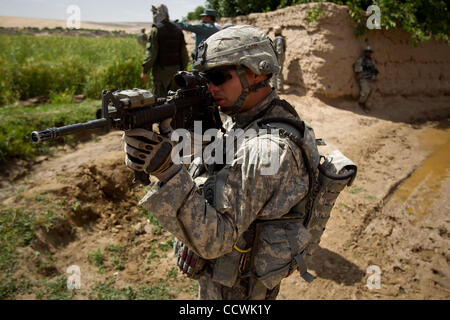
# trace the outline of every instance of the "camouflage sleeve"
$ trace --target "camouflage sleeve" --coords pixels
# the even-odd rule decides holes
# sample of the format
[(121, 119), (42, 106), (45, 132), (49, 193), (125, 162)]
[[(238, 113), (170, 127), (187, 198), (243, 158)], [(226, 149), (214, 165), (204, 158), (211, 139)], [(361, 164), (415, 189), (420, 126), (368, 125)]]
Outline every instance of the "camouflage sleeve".
[[(217, 180), (215, 184), (215, 207), (209, 204), (192, 179), (184, 168), (166, 184), (154, 187), (140, 202), (151, 214), (155, 216), (164, 228), (172, 233), (189, 247), (205, 259), (213, 259), (230, 252), (239, 238), (256, 218), (277, 218), (285, 214), (306, 195), (308, 188), (308, 176), (298, 147), (284, 139), (267, 135), (245, 140), (238, 152), (233, 164), (225, 166), (217, 175)], [(267, 159), (272, 160), (269, 153), (278, 154), (276, 172), (270, 172)]]
[(362, 57), (358, 58), (354, 65), (354, 72), (359, 73), (363, 71), (362, 61)]
[(157, 38), (157, 32), (158, 32), (156, 27), (152, 27), (152, 28), (148, 37), (147, 43), (146, 46), (146, 52), (143, 63), (142, 62), (143, 72), (145, 74), (147, 74), (153, 66), (157, 58), (158, 50), (159, 50)]

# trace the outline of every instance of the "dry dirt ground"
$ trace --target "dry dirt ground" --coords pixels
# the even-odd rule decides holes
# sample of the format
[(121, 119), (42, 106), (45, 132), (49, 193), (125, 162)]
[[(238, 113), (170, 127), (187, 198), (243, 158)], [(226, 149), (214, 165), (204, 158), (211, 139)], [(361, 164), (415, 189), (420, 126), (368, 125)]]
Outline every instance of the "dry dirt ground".
[[(450, 147), (449, 108), (432, 115), (437, 121), (426, 121), (429, 116), (417, 105), (428, 105), (422, 100), (384, 100), (385, 104), (396, 104), (398, 112), (387, 114), (376, 109), (368, 114), (361, 112), (354, 101), (333, 101), (326, 103), (313, 97), (299, 95), (294, 89), (281, 96), (293, 104), (303, 119), (315, 129), (316, 136), (324, 139), (327, 145), (319, 149), (324, 153), (338, 148), (358, 165), (358, 175), (353, 185), (347, 188), (338, 198), (319, 248), (309, 260), (310, 271), (318, 278), (308, 285), (295, 273), (283, 281), (278, 299), (450, 299), (449, 237), (450, 209), (449, 151)], [(145, 192), (145, 187), (132, 185), (132, 174), (124, 165), (120, 131), (116, 131), (72, 148), (61, 148), (51, 157), (42, 157), (27, 173), (15, 166), (10, 172), (26, 173), (14, 181), (3, 180), (0, 191), (0, 201), (3, 208), (24, 208), (45, 216), (50, 210), (56, 214), (49, 228), (41, 228), (37, 233), (37, 239), (31, 247), (21, 249), (21, 258), (16, 276), (25, 275), (30, 278), (52, 277), (64, 273), (70, 265), (80, 266), (82, 287), (75, 299), (89, 298), (89, 290), (100, 282), (114, 280), (117, 288), (131, 285), (135, 287), (163, 283), (171, 288), (171, 299), (196, 299), (196, 284), (175, 271), (174, 257), (170, 247), (171, 236), (147, 217), (137, 205), (138, 200)], [(105, 254), (105, 261), (101, 268), (92, 261), (92, 254), (99, 249)], [(41, 267), (44, 253), (51, 254), (53, 263), (46, 269)], [(122, 248), (117, 256), (106, 248), (112, 245)], [(25, 294), (16, 299), (36, 299), (35, 294)]]

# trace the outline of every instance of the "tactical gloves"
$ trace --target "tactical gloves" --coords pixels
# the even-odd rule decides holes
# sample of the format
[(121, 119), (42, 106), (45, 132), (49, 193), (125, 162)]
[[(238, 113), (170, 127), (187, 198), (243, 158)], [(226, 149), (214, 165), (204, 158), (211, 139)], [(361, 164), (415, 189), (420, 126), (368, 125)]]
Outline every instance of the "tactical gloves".
[(181, 168), (181, 165), (175, 165), (171, 160), (172, 142), (167, 138), (148, 130), (137, 128), (125, 132), (123, 137), (124, 141), (124, 150), (126, 154), (125, 163), (131, 169), (138, 172), (142, 171), (153, 176), (157, 177), (160, 181), (165, 182), (175, 175)]

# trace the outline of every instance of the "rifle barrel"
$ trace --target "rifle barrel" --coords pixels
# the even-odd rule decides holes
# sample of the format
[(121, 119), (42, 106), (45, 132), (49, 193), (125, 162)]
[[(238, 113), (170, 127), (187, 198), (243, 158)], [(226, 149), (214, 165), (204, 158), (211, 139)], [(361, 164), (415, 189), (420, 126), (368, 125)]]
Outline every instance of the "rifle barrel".
[(102, 118), (82, 123), (78, 123), (56, 128), (55, 127), (46, 129), (41, 131), (33, 131), (31, 134), (31, 138), (34, 143), (38, 143), (43, 141), (56, 139), (58, 137), (67, 135), (71, 134), (90, 129), (104, 128), (108, 128), (108, 119)]

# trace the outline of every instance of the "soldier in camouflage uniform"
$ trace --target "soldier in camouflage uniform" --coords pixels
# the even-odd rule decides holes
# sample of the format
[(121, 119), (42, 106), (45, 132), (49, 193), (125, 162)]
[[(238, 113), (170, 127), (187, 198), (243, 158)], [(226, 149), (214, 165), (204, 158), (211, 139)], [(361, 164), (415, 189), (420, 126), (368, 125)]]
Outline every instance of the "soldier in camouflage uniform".
[(145, 32), (147, 30), (144, 28), (142, 28), (140, 33), (137, 38), (138, 43), (145, 48), (147, 43), (148, 38)]
[(371, 57), (371, 55), (373, 52), (371, 46), (367, 46), (364, 51), (364, 55), (357, 59), (354, 65), (354, 70), (360, 85), (360, 93), (359, 104), (364, 111), (368, 112), (370, 110), (367, 104), (368, 99), (375, 89), (375, 83), (378, 73), (379, 73), (375, 63)]
[(178, 89), (172, 77), (177, 71), (186, 69), (189, 59), (183, 33), (175, 25), (169, 21), (168, 9), (164, 4), (157, 6), (152, 6), (153, 18), (153, 25), (149, 35), (146, 47), (146, 54), (142, 65), (143, 69), (141, 77), (144, 84), (147, 80), (147, 73), (152, 70), (153, 93), (158, 97), (165, 97), (168, 90), (173, 90)]
[[(209, 83), (209, 89), (221, 111), (228, 115), (224, 125), (225, 132), (218, 131), (216, 139), (225, 139), (233, 129), (256, 129), (256, 136), (244, 136), (234, 153), (231, 163), (221, 164), (204, 164), (194, 161), (189, 168), (172, 163), (169, 138), (143, 129), (134, 129), (125, 133), (126, 164), (129, 168), (156, 176), (160, 181), (145, 195), (140, 204), (157, 218), (160, 224), (177, 237), (174, 247), (178, 266), (189, 276), (199, 280), (199, 299), (275, 299), (279, 292), (281, 280), (298, 268), (305, 280), (309, 281), (303, 259), (304, 251), (312, 236), (304, 227), (302, 221), (290, 216), (291, 208), (302, 201), (308, 193), (310, 178), (302, 152), (298, 145), (285, 136), (261, 130), (263, 123), (282, 118), (297, 123), (299, 116), (290, 104), (278, 98), (277, 93), (269, 86), (270, 76), (280, 70), (271, 40), (260, 30), (251, 26), (233, 26), (214, 34), (201, 45), (194, 67), (205, 73)], [(268, 154), (275, 150), (278, 155), (278, 170), (266, 175)], [(304, 133), (305, 140), (317, 150), (313, 131), (308, 126)]]
[(286, 40), (282, 33), (282, 28), (279, 26), (275, 26), (274, 29), (275, 38), (274, 39), (274, 44), (275, 50), (280, 67), (280, 71), (272, 77), (272, 86), (276, 89), (278, 93), (284, 93), (284, 80), (282, 70), (283, 72), (283, 67), (285, 59), (286, 47)]

